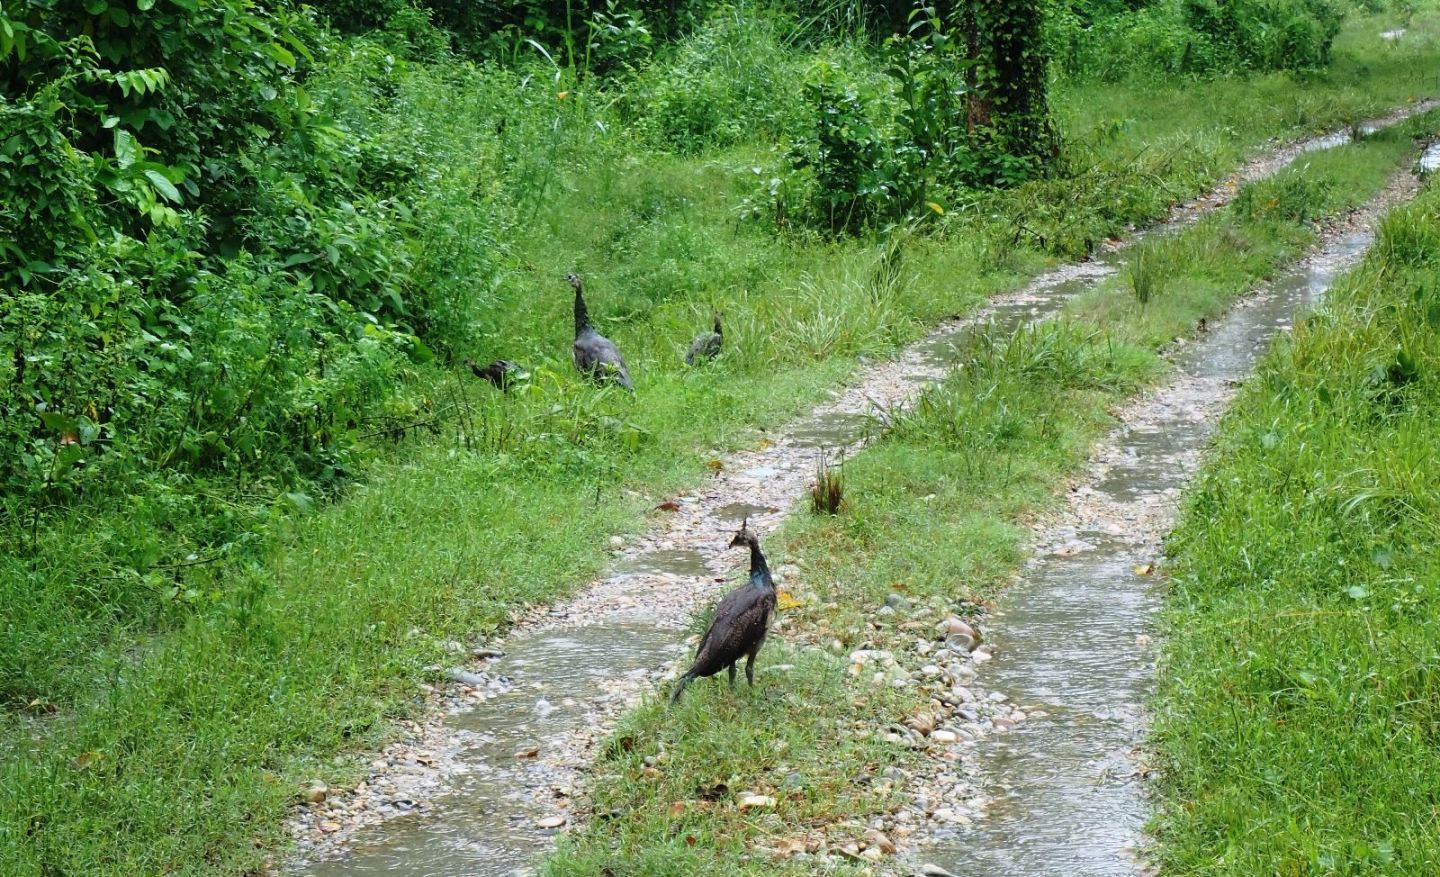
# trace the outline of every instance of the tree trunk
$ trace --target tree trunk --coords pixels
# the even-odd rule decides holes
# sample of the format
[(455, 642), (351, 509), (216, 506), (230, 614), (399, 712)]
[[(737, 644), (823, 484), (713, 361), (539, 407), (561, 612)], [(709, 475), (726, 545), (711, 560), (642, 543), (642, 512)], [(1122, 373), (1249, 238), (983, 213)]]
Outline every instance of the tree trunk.
[(1012, 155), (1048, 164), (1058, 150), (1048, 105), (1046, 86), (1048, 58), (1043, 45), (1043, 5), (1029, 0), (965, 0), (959, 12), (959, 25), (966, 43), (967, 58), (972, 62), (965, 75), (969, 89), (968, 124), (972, 133), (988, 137), (996, 147)]

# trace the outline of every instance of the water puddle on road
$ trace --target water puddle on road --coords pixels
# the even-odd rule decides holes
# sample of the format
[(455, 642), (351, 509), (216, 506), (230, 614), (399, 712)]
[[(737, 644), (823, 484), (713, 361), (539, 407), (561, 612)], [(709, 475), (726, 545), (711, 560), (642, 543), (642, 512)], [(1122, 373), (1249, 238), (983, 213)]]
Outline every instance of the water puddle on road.
[(791, 445), (800, 448), (845, 448), (858, 443), (877, 426), (875, 419), (868, 414), (830, 413), (806, 421), (795, 428), (791, 434)]
[(572, 793), (545, 762), (546, 743), (590, 725), (593, 717), (586, 711), (609, 681), (631, 674), (647, 674), (685, 651), (683, 631), (646, 625), (599, 625), (518, 636), (506, 643), (506, 653), (489, 668), (491, 676), (509, 678), (509, 690), (450, 720), (467, 744), (460, 758), (469, 771), (452, 779), (450, 791), (424, 812), (399, 817), (369, 829), (343, 859), (308, 864), (294, 872), (305, 877), (356, 877), (378, 875), (405, 877), (511, 877), (531, 873), (541, 853), (549, 847), (558, 828), (539, 828), (561, 800)]
[[(1152, 692), (1153, 654), (1144, 644), (1163, 600), (1144, 566), (1155, 561), (1155, 545), (1145, 538), (1131, 538), (1097, 516), (1064, 535), (1086, 550), (1039, 557), (996, 607), (992, 638), (998, 650), (982, 676), (987, 689), (1003, 692), (1032, 717), (1011, 732), (986, 738), (973, 752), (987, 803), (984, 817), (971, 826), (935, 832), (935, 845), (919, 855), (959, 875), (1002, 874), (1011, 877), (1118, 877), (1137, 873), (1143, 825), (1149, 814), (1131, 755), (1143, 738), (1143, 706)], [(1274, 337), (1289, 327), (1297, 312), (1315, 303), (1372, 240), (1368, 233), (1358, 232), (1332, 243), (1321, 256), (1279, 277), (1267, 292), (1234, 309), (1210, 331), (1174, 357), (1181, 377), (1220, 382), (1244, 379)], [(1176, 501), (1216, 424), (1181, 399), (1160, 407), (1140, 427), (1123, 430), (1093, 491), (1106, 503), (1133, 509)]]
[(1440, 141), (1429, 146), (1423, 153), (1418, 163), (1419, 170), (1423, 173), (1432, 173), (1440, 169)]
[(983, 323), (969, 323), (958, 326), (954, 331), (938, 333), (915, 345), (920, 361), (926, 368), (903, 377), (919, 383), (933, 381), (936, 376), (932, 369), (949, 369), (964, 364), (977, 338), (986, 333), (994, 337), (1006, 337), (1022, 327), (1055, 315), (1074, 298), (1117, 272), (1123, 259), (1123, 253), (1116, 251), (1102, 251), (1090, 261), (1077, 265), (1071, 274), (1026, 295), (995, 300), (988, 308), (988, 320)]
[(700, 552), (692, 549), (663, 549), (643, 553), (617, 562), (613, 572), (618, 575), (646, 575), (665, 574), (686, 577), (697, 577), (708, 578), (714, 575)]
[(779, 509), (771, 506), (765, 506), (746, 503), (732, 503), (716, 509), (715, 516), (723, 521), (735, 523), (739, 523), (751, 517), (755, 517), (779, 511)]

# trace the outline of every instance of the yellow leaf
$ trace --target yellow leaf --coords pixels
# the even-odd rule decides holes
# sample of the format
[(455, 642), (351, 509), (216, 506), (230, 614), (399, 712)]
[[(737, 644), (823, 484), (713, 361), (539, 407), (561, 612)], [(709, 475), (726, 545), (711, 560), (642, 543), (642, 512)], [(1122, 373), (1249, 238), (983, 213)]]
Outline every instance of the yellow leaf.
[(792, 608), (803, 605), (803, 601), (796, 598), (789, 592), (785, 590), (780, 590), (777, 596), (777, 604), (779, 608), (783, 610)]
[(933, 202), (926, 202), (926, 205), (934, 212), (938, 215), (943, 216), (945, 212), (943, 207), (937, 203)]
[(564, 100), (570, 95), (570, 91), (562, 91), (557, 94), (557, 100)]
[(1144, 576), (1148, 576), (1153, 572), (1154, 568), (1152, 564), (1141, 564), (1143, 565), (1136, 566), (1134, 571), (1137, 575)]
[(71, 765), (74, 769), (82, 769), (98, 757), (99, 753), (92, 751), (87, 751), (81, 753), (72, 760)]

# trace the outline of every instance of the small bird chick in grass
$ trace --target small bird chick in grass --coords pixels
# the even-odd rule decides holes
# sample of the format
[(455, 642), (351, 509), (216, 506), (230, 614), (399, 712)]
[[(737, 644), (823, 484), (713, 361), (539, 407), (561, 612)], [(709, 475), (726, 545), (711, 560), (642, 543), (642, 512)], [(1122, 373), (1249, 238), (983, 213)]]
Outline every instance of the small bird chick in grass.
[(750, 571), (747, 583), (732, 591), (720, 601), (709, 628), (700, 641), (693, 664), (680, 679), (670, 702), (677, 702), (692, 679), (712, 676), (726, 668), (731, 688), (735, 685), (736, 664), (742, 656), (746, 659), (745, 670), (747, 682), (753, 687), (753, 668), (755, 659), (767, 636), (769, 624), (775, 612), (777, 601), (776, 587), (756, 534), (749, 530), (747, 518), (730, 543), (730, 547), (748, 547), (750, 554)]
[(502, 359), (493, 362), (486, 366), (482, 367), (471, 357), (464, 360), (467, 367), (478, 377), (487, 381), (503, 391), (508, 392), (512, 387), (528, 378), (528, 374), (514, 362)]
[(685, 359), (687, 365), (694, 366), (698, 360), (707, 360), (715, 358), (721, 351), (723, 344), (722, 313), (716, 312), (713, 317), (713, 330), (696, 336), (689, 347)]

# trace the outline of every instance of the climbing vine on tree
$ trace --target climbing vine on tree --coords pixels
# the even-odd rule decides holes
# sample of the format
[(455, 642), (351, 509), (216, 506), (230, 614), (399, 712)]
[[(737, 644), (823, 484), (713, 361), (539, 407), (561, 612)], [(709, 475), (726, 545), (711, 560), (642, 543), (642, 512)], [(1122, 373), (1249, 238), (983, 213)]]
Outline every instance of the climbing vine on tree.
[(1039, 173), (1057, 153), (1058, 145), (1050, 115), (1046, 89), (1048, 59), (1044, 39), (1044, 5), (1022, 0), (970, 0), (960, 5), (959, 18), (967, 52), (967, 64), (969, 112), (967, 126), (975, 145), (989, 161), (989, 171), (995, 182), (1012, 182)]

